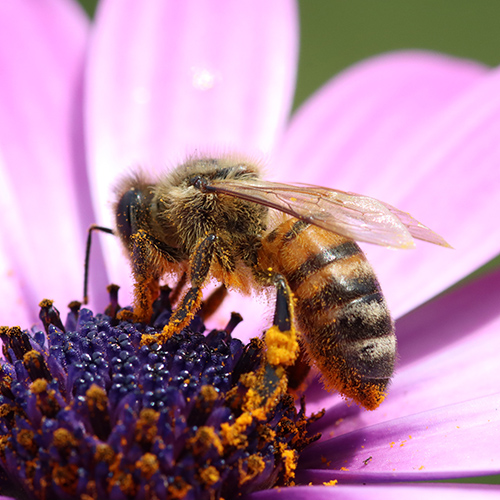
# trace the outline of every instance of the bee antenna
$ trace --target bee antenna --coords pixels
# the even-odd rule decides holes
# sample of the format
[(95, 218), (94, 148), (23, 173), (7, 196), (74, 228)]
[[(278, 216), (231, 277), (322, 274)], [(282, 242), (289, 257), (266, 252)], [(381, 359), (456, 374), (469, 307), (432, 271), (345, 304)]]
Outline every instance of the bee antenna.
[(89, 270), (90, 254), (92, 235), (92, 231), (97, 230), (109, 234), (114, 234), (114, 231), (112, 229), (96, 225), (94, 224), (89, 227), (87, 239), (85, 256), (84, 269), (84, 281), (83, 300), (83, 304), (88, 304), (88, 278)]

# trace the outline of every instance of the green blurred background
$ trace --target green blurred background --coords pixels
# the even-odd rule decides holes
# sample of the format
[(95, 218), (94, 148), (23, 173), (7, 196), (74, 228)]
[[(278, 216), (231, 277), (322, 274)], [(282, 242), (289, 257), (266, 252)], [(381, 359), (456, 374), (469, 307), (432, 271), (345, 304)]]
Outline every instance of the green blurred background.
[[(295, 106), (297, 106), (331, 77), (350, 65), (367, 57), (389, 51), (413, 48), (431, 50), (480, 61), (493, 67), (500, 63), (500, 0), (299, 0), (301, 29), (301, 49)], [(98, 0), (79, 0), (91, 17), (94, 13)], [(482, 479), (473, 478), (459, 482), (500, 483), (500, 475)], [(495, 266), (500, 262), (496, 259)]]
[[(301, 24), (301, 47), (298, 82), (295, 105), (299, 104), (316, 89), (332, 76), (353, 63), (370, 56), (388, 51), (409, 48), (418, 48), (437, 51), (481, 61), (495, 67), (500, 61), (500, 0), (299, 0)], [(79, 0), (90, 15), (94, 13), (97, 0)]]

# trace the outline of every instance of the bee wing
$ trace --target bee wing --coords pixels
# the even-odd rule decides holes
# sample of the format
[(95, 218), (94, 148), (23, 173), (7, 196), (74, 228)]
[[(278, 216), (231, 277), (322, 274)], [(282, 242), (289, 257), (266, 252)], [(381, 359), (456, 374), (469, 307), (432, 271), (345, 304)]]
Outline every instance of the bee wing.
[(413, 217), (408, 213), (400, 210), (390, 205), (383, 202), (380, 202), (395, 216), (406, 226), (413, 238), (417, 239), (448, 248), (453, 248), (446, 240)]
[(247, 200), (277, 210), (325, 229), (355, 240), (396, 248), (411, 248), (415, 246), (413, 238), (444, 246), (449, 246), (444, 239), (406, 213), (373, 198), (322, 187), (303, 184), (283, 184), (261, 180), (239, 181), (221, 179), (210, 181), (207, 190)]

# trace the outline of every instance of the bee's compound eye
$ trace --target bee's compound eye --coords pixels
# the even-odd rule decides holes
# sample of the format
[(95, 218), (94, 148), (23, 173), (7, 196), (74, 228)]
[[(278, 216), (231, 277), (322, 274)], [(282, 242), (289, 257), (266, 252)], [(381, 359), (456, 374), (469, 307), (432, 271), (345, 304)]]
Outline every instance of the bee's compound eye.
[(137, 215), (143, 203), (143, 197), (141, 192), (135, 189), (130, 189), (122, 195), (116, 207), (116, 225), (121, 237), (128, 241), (130, 239), (131, 235), (135, 233), (137, 229)]

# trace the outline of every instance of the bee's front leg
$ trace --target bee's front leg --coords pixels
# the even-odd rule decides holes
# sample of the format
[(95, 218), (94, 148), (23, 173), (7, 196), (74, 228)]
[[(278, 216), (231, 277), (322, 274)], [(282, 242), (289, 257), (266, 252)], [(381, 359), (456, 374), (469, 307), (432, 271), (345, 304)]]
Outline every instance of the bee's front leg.
[(156, 342), (162, 344), (166, 342), (172, 335), (179, 332), (189, 324), (200, 307), (202, 298), (202, 288), (208, 276), (214, 251), (214, 247), (217, 240), (217, 236), (213, 234), (209, 234), (202, 240), (197, 245), (191, 260), (190, 276), (189, 277), (190, 287), (175, 310), (170, 317), (169, 322), (164, 328), (162, 332), (154, 335), (143, 335), (141, 340), (142, 344), (150, 344)]

